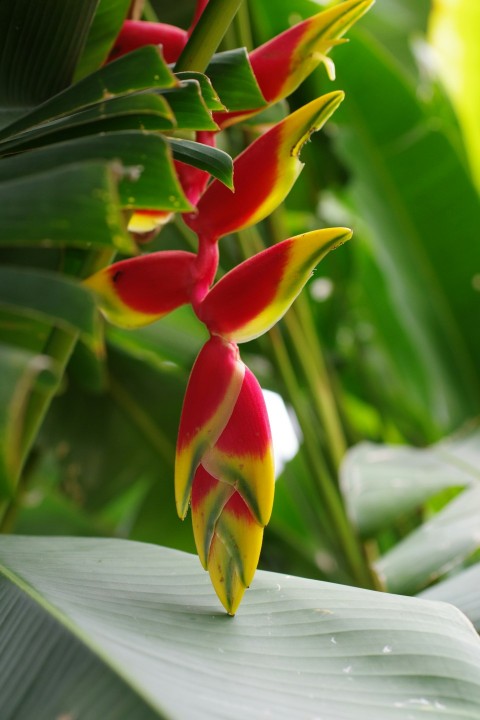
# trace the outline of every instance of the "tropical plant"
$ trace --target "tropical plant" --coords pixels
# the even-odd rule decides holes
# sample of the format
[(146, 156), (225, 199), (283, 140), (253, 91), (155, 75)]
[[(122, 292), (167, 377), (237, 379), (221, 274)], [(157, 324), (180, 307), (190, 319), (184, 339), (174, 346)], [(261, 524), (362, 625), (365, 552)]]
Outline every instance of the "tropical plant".
[[(0, 70), (0, 398), (0, 648), (0, 706), (2, 718), (252, 717), (401, 718), (477, 718), (480, 705), (480, 643), (459, 611), (423, 598), (452, 601), (478, 624), (478, 430), (467, 428), (449, 440), (441, 439), (479, 413), (478, 246), (474, 234), (480, 211), (474, 180), (478, 167), (468, 88), (474, 76), (466, 60), (455, 68), (467, 89), (450, 104), (441, 86), (425, 69), (427, 29), (448, 82), (449, 52), (441, 28), (447, 5), (383, 0), (368, 14), (372, 0), (345, 0), (319, 12), (318, 2), (200, 0), (196, 6), (115, 0), (81, 0), (67, 9), (60, 0), (16, 0), (0, 7), (3, 55)], [(261, 386), (279, 393), (295, 416), (301, 442), (294, 458), (278, 469), (273, 507), (274, 471), (269, 423)], [(454, 28), (474, 53), (466, 7), (457, 11)], [(197, 560), (180, 551), (196, 550), (231, 620), (221, 613)], [(351, 236), (350, 223), (356, 239), (314, 268), (324, 256)], [(193, 528), (178, 522), (191, 504)], [(422, 599), (392, 596), (379, 590), (423, 595)]]

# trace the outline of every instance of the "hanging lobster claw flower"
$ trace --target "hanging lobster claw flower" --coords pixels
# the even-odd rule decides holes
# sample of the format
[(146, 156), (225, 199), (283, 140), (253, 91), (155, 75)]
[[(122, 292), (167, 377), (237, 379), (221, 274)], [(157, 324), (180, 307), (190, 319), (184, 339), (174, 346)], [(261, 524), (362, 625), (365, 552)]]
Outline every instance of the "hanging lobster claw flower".
[(283, 316), (308, 280), (314, 267), (320, 262), (327, 253), (347, 241), (351, 236), (351, 231), (346, 228), (330, 228), (313, 231), (294, 237), (279, 243), (255, 255), (234, 268), (216, 283), (199, 306), (197, 313), (200, 319), (206, 324), (210, 331), (236, 343), (244, 342), (254, 339), (268, 330)]
[[(193, 531), (201, 564), (208, 570), (219, 599), (230, 614), (234, 614), (240, 602), (246, 587), (250, 584), (258, 564), (263, 536), (263, 528), (270, 518), (273, 504), (274, 484), (274, 468), (271, 436), (268, 418), (261, 388), (252, 373), (246, 368), (240, 392), (225, 428), (216, 441), (210, 443), (198, 460), (191, 491)], [(198, 382), (198, 377), (189, 381)], [(216, 378), (218, 365), (215, 369)]]
[[(295, 25), (254, 50), (249, 55), (253, 71), (261, 91), (266, 101), (271, 104), (289, 96), (321, 62), (325, 63), (330, 77), (334, 80), (334, 64), (327, 55), (331, 48), (346, 41), (341, 39), (348, 30), (369, 8), (375, 0), (348, 0), (325, 10)], [(215, 121), (222, 129), (253, 115), (263, 109), (234, 112), (218, 112), (214, 114)]]
[(190, 500), (194, 475), (205, 452), (214, 445), (227, 425), (240, 392), (245, 372), (245, 366), (240, 360), (237, 346), (214, 335), (203, 347), (196, 360), (191, 373), (183, 405), (178, 437), (175, 464), (175, 495), (178, 516), (182, 519), (186, 516)]
[(110, 322), (123, 327), (138, 327), (154, 322), (178, 307), (189, 302), (192, 278), (192, 272), (197, 256), (193, 253), (181, 251), (161, 251), (121, 261), (103, 269), (85, 280), (84, 284), (99, 296), (101, 310)]
[(111, 61), (140, 47), (147, 45), (161, 45), (164, 58), (167, 63), (173, 63), (177, 60), (187, 41), (188, 35), (186, 31), (178, 27), (162, 23), (130, 20), (126, 20), (123, 24), (120, 32), (110, 53), (108, 60)]
[(215, 242), (221, 237), (256, 223), (272, 212), (286, 197), (303, 167), (299, 157), (300, 150), (312, 133), (321, 128), (343, 100), (344, 94), (338, 91), (323, 96), (298, 109), (253, 142), (234, 160), (234, 174), (235, 192), (231, 191), (216, 179), (209, 185), (197, 205), (198, 212), (184, 215), (185, 221), (203, 241)]
[[(215, 479), (201, 465), (196, 473), (192, 495), (192, 517), (194, 532), (198, 553), (204, 567), (209, 572), (212, 583), (219, 599), (229, 614), (234, 615), (246, 589), (252, 581), (259, 560), (263, 536), (263, 527), (256, 522), (241, 495), (230, 486)], [(205, 511), (214, 510), (209, 516), (213, 524), (208, 529), (208, 533), (204, 534), (203, 516)]]

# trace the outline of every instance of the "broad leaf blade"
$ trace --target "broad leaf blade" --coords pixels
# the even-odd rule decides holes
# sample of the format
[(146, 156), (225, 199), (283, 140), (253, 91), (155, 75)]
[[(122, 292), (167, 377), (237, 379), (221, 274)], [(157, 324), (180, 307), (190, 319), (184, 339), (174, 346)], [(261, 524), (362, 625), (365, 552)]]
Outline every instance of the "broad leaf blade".
[[(50, 706), (59, 712), (60, 696), (71, 712), (76, 664), (82, 661), (87, 673), (94, 663), (99, 677), (85, 695), (97, 697), (98, 708), (106, 701), (101, 688), (104, 672), (118, 674), (117, 697), (119, 709), (126, 684), (136, 693), (140, 716), (146, 702), (156, 710), (158, 717), (195, 720), (217, 717), (227, 720), (264, 717), (267, 711), (277, 718), (339, 717), (343, 720), (394, 720), (426, 710), (444, 720), (477, 719), (480, 709), (480, 641), (462, 615), (450, 606), (380, 594), (269, 573), (259, 572), (235, 620), (220, 612), (207, 578), (194, 557), (152, 546), (116, 540), (62, 539), (7, 537), (0, 539), (2, 589), (11, 620), (0, 628), (1, 637), (9, 651), (1, 656), (7, 667), (23, 667), (17, 677), (0, 674), (0, 707), (4, 718), (11, 707), (11, 684), (16, 682), (16, 720), (29, 717), (22, 707), (44, 690), (42, 683), (49, 669), (58, 682), (51, 684)], [(41, 663), (19, 663), (31, 653), (31, 641), (47, 629), (52, 634)], [(59, 662), (60, 654), (55, 651), (61, 638), (76, 657), (74, 663)], [(85, 650), (82, 660), (76, 653), (79, 638)], [(133, 717), (129, 715), (119, 710), (118, 719)]]

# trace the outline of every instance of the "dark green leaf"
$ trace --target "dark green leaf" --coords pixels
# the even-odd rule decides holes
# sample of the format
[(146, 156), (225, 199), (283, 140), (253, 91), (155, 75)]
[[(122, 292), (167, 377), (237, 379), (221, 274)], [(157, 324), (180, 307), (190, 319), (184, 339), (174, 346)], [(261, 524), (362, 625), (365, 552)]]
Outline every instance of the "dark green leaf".
[(224, 106), (230, 111), (262, 108), (266, 106), (266, 102), (261, 92), (250, 64), (247, 51), (243, 48), (219, 53), (214, 55), (205, 73), (210, 79)]
[(233, 189), (233, 162), (231, 157), (225, 152), (217, 148), (208, 146), (204, 144), (184, 139), (169, 138), (169, 142), (175, 159), (206, 171), (214, 177), (218, 179), (231, 189)]
[(185, 80), (181, 82), (179, 87), (170, 89), (162, 90), (162, 94), (168, 102), (171, 107), (175, 117), (178, 128), (188, 130), (217, 130), (218, 128), (213, 120), (206, 104), (202, 96), (200, 85), (196, 80)]
[(71, 81), (75, 66), (84, 45), (98, 0), (77, 0), (73, 3), (66, 3), (62, 0), (42, 0), (36, 3), (29, 0), (4, 0), (0, 5), (0, 47), (2, 51), (2, 59), (0, 65), (0, 105), (28, 106), (42, 101), (66, 87)]
[(126, 252), (135, 252), (135, 245), (126, 232), (121, 213), (117, 187), (122, 168), (102, 163), (88, 162), (69, 166), (9, 182), (0, 183), (0, 205), (2, 209), (0, 216), (0, 244), (9, 246), (16, 245), (40, 245), (47, 247), (60, 244), (88, 247), (113, 247)]
[(96, 70), (104, 63), (110, 51), (126, 17), (131, 4), (131, 0), (100, 0), (86, 41), (85, 47), (75, 70), (74, 80), (77, 81)]
[(101, 343), (100, 323), (95, 301), (91, 293), (81, 285), (59, 274), (21, 268), (0, 267), (0, 306), (5, 309), (10, 309), (19, 314), (50, 322), (70, 330), (78, 331), (86, 342), (98, 348)]
[(0, 183), (84, 160), (119, 160), (127, 171), (119, 180), (118, 190), (122, 207), (180, 211), (187, 211), (191, 207), (184, 195), (176, 175), (167, 143), (160, 135), (134, 131), (126, 131), (80, 138), (4, 159), (0, 163)]
[(173, 87), (177, 82), (164, 62), (159, 50), (152, 46), (146, 46), (124, 56), (102, 68), (44, 103), (2, 130), (0, 137), (4, 138), (21, 133), (36, 125), (73, 113), (94, 104), (133, 92), (154, 88)]

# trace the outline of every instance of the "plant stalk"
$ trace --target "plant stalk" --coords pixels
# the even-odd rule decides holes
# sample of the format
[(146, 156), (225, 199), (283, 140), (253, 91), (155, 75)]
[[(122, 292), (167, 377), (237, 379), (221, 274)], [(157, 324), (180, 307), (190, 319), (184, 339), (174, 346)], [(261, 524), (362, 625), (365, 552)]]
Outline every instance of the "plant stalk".
[(210, 0), (202, 14), (178, 60), (175, 67), (176, 72), (188, 70), (201, 72), (205, 71), (212, 56), (217, 49), (239, 8), (243, 0)]

